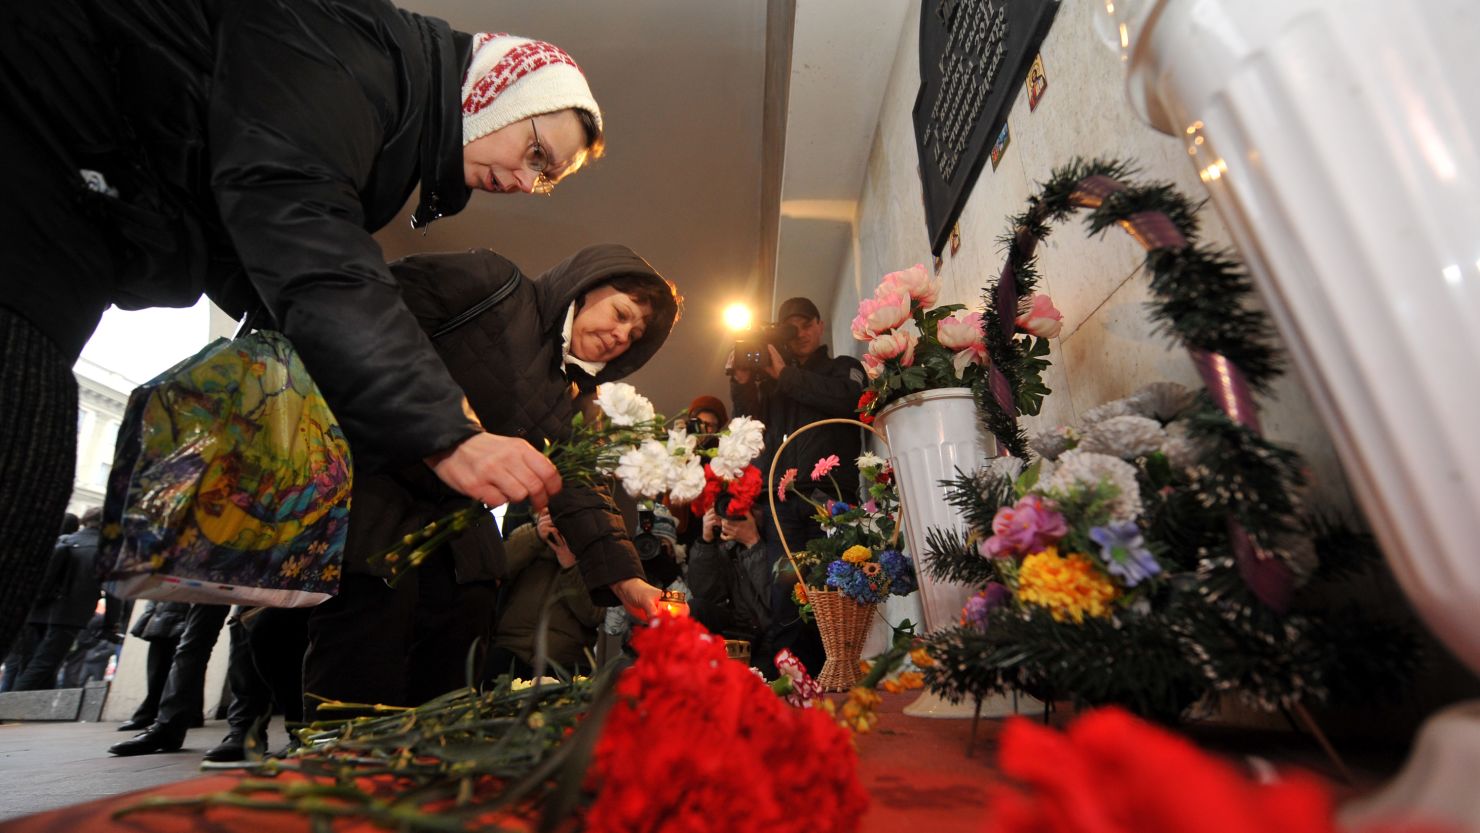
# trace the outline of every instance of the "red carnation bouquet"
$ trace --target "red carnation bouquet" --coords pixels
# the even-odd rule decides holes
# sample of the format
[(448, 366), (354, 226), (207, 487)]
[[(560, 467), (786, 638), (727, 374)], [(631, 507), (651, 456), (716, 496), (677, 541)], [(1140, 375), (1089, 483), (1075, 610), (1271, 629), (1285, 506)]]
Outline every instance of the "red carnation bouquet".
[(639, 658), (617, 681), (617, 701), (606, 719), (587, 784), (597, 797), (584, 816), (589, 833), (671, 833), (712, 830), (730, 833), (843, 833), (857, 830), (869, 800), (858, 779), (856, 755), (849, 734), (820, 710), (792, 708), (744, 665), (726, 658), (723, 642), (690, 618), (661, 616), (632, 637)]
[(702, 517), (712, 506), (720, 516), (741, 517), (751, 510), (763, 487), (762, 475), (755, 465), (747, 465), (738, 477), (731, 479), (722, 478), (714, 472), (712, 466), (706, 464), (704, 468), (705, 486), (699, 497), (690, 503), (690, 508), (696, 517)]

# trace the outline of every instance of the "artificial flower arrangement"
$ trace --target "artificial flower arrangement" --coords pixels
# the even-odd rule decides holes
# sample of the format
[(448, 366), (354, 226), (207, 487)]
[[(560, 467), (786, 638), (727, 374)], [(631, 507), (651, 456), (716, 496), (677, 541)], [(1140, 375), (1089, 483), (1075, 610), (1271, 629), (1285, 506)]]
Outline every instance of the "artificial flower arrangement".
[[(792, 596), (806, 619), (813, 611), (806, 587), (833, 589), (862, 605), (877, 604), (890, 595), (907, 595), (918, 587), (911, 559), (895, 546), (899, 503), (890, 466), (878, 456), (867, 451), (855, 460), (863, 483), (865, 499), (857, 505), (827, 497), (812, 498), (793, 487), (799, 471), (788, 468), (777, 487), (777, 498), (783, 502), (794, 497), (810, 504), (825, 536), (805, 542), (805, 550), (791, 554), (802, 579), (795, 587)], [(814, 482), (826, 477), (841, 463), (835, 454), (816, 462), (810, 477)], [(834, 481), (834, 494), (842, 493)]]
[[(870, 381), (857, 405), (861, 421), (870, 424), (880, 410), (898, 398), (917, 391), (962, 386), (978, 390), (985, 387), (989, 362), (982, 313), (970, 311), (960, 304), (934, 306), (939, 294), (939, 282), (931, 278), (922, 264), (884, 276), (872, 297), (863, 300), (850, 328), (854, 338), (868, 345), (862, 360)], [(1021, 413), (1036, 414), (1049, 390), (1042, 382), (1041, 370), (1048, 365), (1049, 340), (1059, 334), (1061, 316), (1047, 295), (1036, 295), (1022, 307), (1012, 342), (1022, 371), (1015, 395)]]
[[(579, 411), (572, 417), (570, 438), (557, 442), (546, 441), (543, 451), (565, 483), (595, 484), (614, 476), (633, 497), (655, 499), (666, 495), (675, 504), (692, 502), (719, 480), (721, 486), (753, 476), (759, 492), (759, 474), (749, 462), (764, 448), (764, 424), (752, 418), (737, 415), (719, 434), (716, 448), (698, 449), (698, 436), (687, 433), (682, 413), (672, 421), (656, 413), (652, 403), (627, 383), (600, 384), (596, 394), (597, 418), (589, 419)], [(475, 501), (407, 536), (397, 546), (378, 556), (392, 569), (392, 584), (407, 570), (415, 567), (440, 546), (460, 534), (489, 510), (480, 501)]]
[[(1045, 699), (1059, 697), (1086, 704), (1119, 703), (1143, 714), (1171, 720), (1203, 697), (1229, 691), (1262, 711), (1299, 707), (1300, 701), (1395, 691), (1414, 663), (1414, 646), (1405, 631), (1351, 612), (1329, 614), (1296, 604), (1282, 612), (1262, 604), (1242, 579), (1229, 545), (1229, 515), (1210, 495), (1230, 487), (1217, 473), (1217, 444), (1207, 432), (1199, 397), (1179, 385), (1160, 383), (1088, 411), (1080, 428), (1063, 427), (1035, 435), (1030, 443), (1041, 458), (1031, 465), (1007, 456), (957, 480), (949, 495), (973, 529), (967, 537), (932, 529), (930, 566), (939, 576), (979, 587), (962, 612), (961, 626), (928, 637), (937, 665), (926, 672), (932, 686), (957, 699), (1016, 687)], [(1376, 549), (1359, 535), (1311, 524), (1318, 536), (1293, 527), (1278, 541), (1279, 557), (1308, 588), (1376, 561)]]

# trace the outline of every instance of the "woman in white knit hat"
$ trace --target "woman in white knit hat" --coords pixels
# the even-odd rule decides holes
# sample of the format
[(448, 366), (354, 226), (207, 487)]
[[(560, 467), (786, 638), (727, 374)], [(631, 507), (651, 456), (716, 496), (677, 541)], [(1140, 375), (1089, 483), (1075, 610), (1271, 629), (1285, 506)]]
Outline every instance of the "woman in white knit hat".
[(0, 627), (2, 655), (26, 612), (71, 489), (78, 390), (70, 369), (106, 307), (191, 306), (203, 291), (233, 316), (261, 305), (296, 346), (352, 441), (357, 469), (424, 461), (449, 487), (490, 504), (528, 499), (541, 508), (561, 484), (551, 464), (523, 440), (487, 434), (468, 414), (464, 396), (408, 310), (371, 234), (391, 220), (419, 187), (415, 226), (461, 211), (473, 190), (544, 193), (602, 151), (601, 112), (575, 60), (551, 44), (500, 34), (472, 36), (378, 0), (257, 0), (247, 3), (49, 1), (0, 4), (0, 144), (7, 156), (7, 199), (1, 200), (0, 385), (0, 440), (18, 452), (0, 457)]

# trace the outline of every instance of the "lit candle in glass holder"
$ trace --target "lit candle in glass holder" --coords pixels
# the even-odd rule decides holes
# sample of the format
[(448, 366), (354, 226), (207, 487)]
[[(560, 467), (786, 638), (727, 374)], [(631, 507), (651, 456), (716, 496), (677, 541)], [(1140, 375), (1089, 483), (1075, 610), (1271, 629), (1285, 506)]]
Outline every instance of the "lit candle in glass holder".
[(672, 616), (688, 616), (690, 608), (683, 590), (664, 590), (657, 603), (658, 609)]

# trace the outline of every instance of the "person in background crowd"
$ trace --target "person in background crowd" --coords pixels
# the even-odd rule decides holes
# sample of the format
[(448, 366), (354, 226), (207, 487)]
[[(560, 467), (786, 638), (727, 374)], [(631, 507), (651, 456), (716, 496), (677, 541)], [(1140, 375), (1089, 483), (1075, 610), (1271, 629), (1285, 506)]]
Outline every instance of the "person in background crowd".
[[(687, 408), (690, 433), (706, 435), (699, 442), (699, 448), (714, 448), (718, 441), (717, 433), (729, 423), (728, 414), (724, 405), (716, 396), (702, 395), (695, 398)], [(700, 519), (693, 516), (686, 506), (674, 505), (665, 498), (665, 502), (677, 522), (677, 543), (685, 548), (699, 538), (700, 531)]]
[[(106, 603), (101, 601), (95, 608), (94, 614), (78, 637), (72, 649), (64, 660), (58, 683), (60, 688), (79, 688), (92, 681), (105, 680), (110, 658), (117, 657), (124, 638), (122, 634), (107, 628)], [(132, 606), (131, 602), (125, 602), (119, 622), (127, 621)]]
[[(596, 385), (628, 376), (648, 361), (664, 343), (680, 312), (676, 289), (636, 253), (621, 245), (605, 244), (582, 249), (533, 281), (511, 262), (489, 250), (411, 256), (391, 265), (408, 307), (426, 329), (456, 382), (466, 391), (472, 412), (486, 429), (542, 442), (569, 437), (574, 413), (594, 414)], [(349, 702), (412, 706), (467, 684), (465, 668), (472, 645), (488, 645), (504, 545), (491, 513), (388, 587), (390, 566), (373, 559), (409, 533), (467, 503), (422, 467), (414, 466), (355, 478), (340, 595), (311, 610), (304, 693)], [(570, 484), (548, 503), (553, 524), (575, 555), (581, 578), (597, 605), (622, 604), (641, 617), (653, 614), (660, 591), (646, 582), (639, 558), (607, 487)], [(313, 719), (318, 701), (305, 698), (305, 717)]]
[(505, 572), (502, 576), (494, 630), (493, 646), (488, 659), (486, 676), (490, 678), (512, 671), (515, 677), (532, 680), (534, 674), (535, 644), (542, 616), (548, 611), (547, 656), (570, 674), (589, 674), (593, 671), (588, 655), (596, 643), (596, 628), (604, 618), (605, 609), (593, 603), (576, 567), (576, 559), (547, 513), (542, 511), (535, 522), (515, 529), (505, 543)]
[(771, 586), (773, 582), (768, 551), (754, 510), (738, 518), (721, 517), (712, 506), (703, 516), (700, 538), (688, 547), (685, 576), (692, 595), (690, 614), (709, 630), (727, 639), (744, 640), (751, 644), (753, 663), (768, 649), (763, 641), (771, 621)]
[(205, 675), (210, 656), (230, 609), (228, 605), (192, 604), (186, 614), (182, 634), (172, 657), (170, 669), (162, 692), (154, 722), (142, 732), (131, 739), (114, 744), (108, 750), (112, 755), (125, 756), (177, 751), (182, 748), (187, 734), (204, 698)]
[(576, 61), (553, 44), (502, 34), (456, 32), (444, 21), (403, 11), (383, 0), (264, 1), (245, 3), (49, 1), (0, 4), (0, 139), (8, 169), (7, 193), (26, 196), (0, 201), (6, 245), (0, 248), (0, 385), (8, 392), (0, 423), (0, 493), (0, 654), (7, 650), (32, 600), (73, 482), (78, 392), (71, 368), (106, 307), (191, 306), (204, 292), (235, 318), (262, 308), (297, 349), (351, 441), (358, 475), (386, 464), (423, 463), (452, 489), (492, 505), (529, 498), (539, 507), (561, 487), (553, 465), (524, 440), (485, 432), (468, 414), (461, 391), (408, 310), (371, 234), (389, 222), (419, 188), (413, 224), (419, 227), (463, 210), (473, 191), (544, 194), (604, 150), (601, 112)]
[[(689, 599), (688, 588), (682, 576), (687, 551), (677, 541), (676, 522), (672, 513), (664, 506), (657, 506), (650, 510), (640, 510), (632, 503), (638, 517), (630, 522), (633, 531), (633, 537), (642, 557), (642, 566), (650, 582), (662, 590), (677, 590)], [(599, 663), (625, 648), (633, 626), (644, 621), (622, 607), (612, 607), (608, 609), (600, 632), (606, 637), (611, 637), (606, 656), (598, 656)]]
[[(867, 377), (861, 363), (849, 356), (832, 357), (823, 343), (824, 323), (815, 304), (805, 297), (787, 299), (779, 308), (776, 321), (794, 326), (797, 334), (785, 344), (786, 355), (768, 343), (766, 357), (758, 370), (739, 366), (732, 355), (728, 363), (734, 414), (759, 418), (765, 425), (765, 447), (756, 463), (763, 475), (770, 471), (773, 458), (789, 436), (807, 424), (828, 418), (853, 418)], [(818, 494), (852, 502), (857, 501), (858, 475), (855, 461), (862, 448), (860, 430), (846, 425), (830, 425), (811, 430), (789, 443), (775, 468), (778, 480), (788, 469), (797, 468), (796, 489), (805, 494)], [(757, 657), (757, 666), (769, 677), (774, 675), (773, 653), (789, 647), (813, 674), (819, 673), (824, 657), (816, 625), (802, 622), (790, 597), (795, 578), (786, 568), (783, 580), (772, 585), (772, 616), (767, 655)], [(777, 504), (777, 515), (771, 522), (784, 536), (785, 545), (796, 551), (821, 532), (806, 501), (794, 500)], [(782, 536), (766, 533), (772, 569), (785, 561)], [(815, 479), (810, 476), (818, 460), (834, 455), (841, 461), (828, 477)]]
[[(15, 682), (15, 690), (22, 691), (54, 688), (62, 664), (75, 641), (94, 614), (101, 592), (96, 566), (99, 538), (100, 508), (91, 508), (81, 517), (81, 529), (58, 540), (37, 595), (37, 600), (28, 617), (28, 626), (36, 633), (36, 648)], [(114, 637), (120, 626), (121, 601), (109, 596), (104, 627), (115, 641), (122, 641), (121, 635)]]
[[(149, 642), (146, 663), (146, 696), (129, 719), (118, 726), (119, 731), (140, 731), (148, 728), (154, 723), (165, 686), (169, 676), (176, 648), (184, 632), (186, 617), (190, 608), (190, 603), (150, 600), (133, 625), (131, 635)], [(202, 700), (187, 705), (185, 711), (191, 729), (203, 724), (203, 685), (193, 690)]]
[[(4, 656), (3, 669), (0, 673), (0, 692), (13, 691), (21, 672), (35, 651), (41, 630), (23, 627), (6, 652), (0, 649)], [(62, 539), (80, 529), (80, 517), (69, 512), (64, 515), (60, 531), (53, 546), (60, 545)]]

